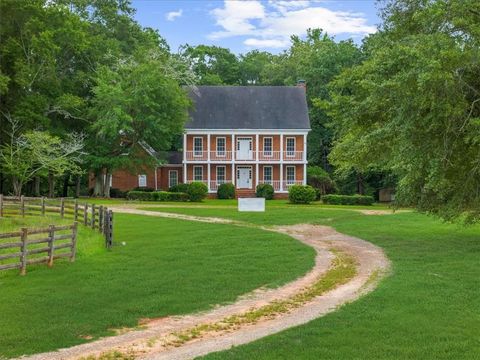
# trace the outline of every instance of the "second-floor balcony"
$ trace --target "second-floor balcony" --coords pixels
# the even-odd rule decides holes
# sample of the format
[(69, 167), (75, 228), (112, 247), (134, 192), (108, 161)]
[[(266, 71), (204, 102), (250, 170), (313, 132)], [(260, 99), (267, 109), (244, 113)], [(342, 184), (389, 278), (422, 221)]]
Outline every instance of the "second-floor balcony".
[(185, 161), (195, 161), (204, 162), (209, 160), (219, 162), (229, 162), (233, 160), (236, 162), (249, 161), (255, 161), (257, 160), (267, 162), (273, 161), (276, 162), (282, 161), (286, 162), (293, 161), (303, 161), (304, 157), (304, 151), (283, 151), (283, 157), (281, 151), (247, 151), (241, 152), (237, 151), (231, 152), (233, 151), (185, 151)]

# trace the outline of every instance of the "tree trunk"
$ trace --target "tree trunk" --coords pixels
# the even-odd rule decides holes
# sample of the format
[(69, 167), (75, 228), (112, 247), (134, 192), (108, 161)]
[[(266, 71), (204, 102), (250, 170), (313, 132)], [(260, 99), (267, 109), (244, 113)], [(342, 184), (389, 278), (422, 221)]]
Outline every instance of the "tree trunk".
[(55, 197), (55, 180), (54, 176), (52, 172), (49, 172), (48, 177), (48, 187), (49, 185), (48, 197), (51, 198)]
[(98, 197), (103, 197), (103, 189), (104, 185), (103, 180), (103, 171), (99, 170), (100, 171), (95, 172), (95, 183), (94, 187), (93, 196)]
[(34, 195), (35, 197), (39, 197), (40, 195), (40, 178), (39, 176), (35, 176), (34, 181)]
[(104, 188), (104, 197), (109, 198), (110, 198), (110, 180), (112, 175), (107, 169), (106, 175), (105, 173)]
[(361, 195), (364, 195), (364, 181), (363, 177), (361, 173), (357, 173), (357, 193)]
[(68, 197), (69, 178), (71, 176), (67, 175), (64, 177), (62, 193), (62, 197)]
[(79, 198), (80, 194), (81, 182), (81, 175), (79, 175), (76, 177), (75, 192), (75, 197), (78, 198)]
[(15, 176), (12, 178), (12, 182), (14, 190), (14, 194), (16, 197), (20, 197), (21, 195), (22, 188), (22, 184), (19, 179)]

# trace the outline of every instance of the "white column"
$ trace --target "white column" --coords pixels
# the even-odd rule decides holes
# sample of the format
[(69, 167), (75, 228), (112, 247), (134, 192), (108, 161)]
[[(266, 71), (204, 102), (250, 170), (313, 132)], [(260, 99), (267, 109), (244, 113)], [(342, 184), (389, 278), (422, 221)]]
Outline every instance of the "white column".
[(155, 186), (155, 190), (158, 190), (158, 185), (157, 172), (158, 168), (156, 165), (154, 168), (154, 178)]
[(255, 160), (258, 161), (259, 159), (259, 135), (257, 132), (255, 140)]
[(235, 184), (235, 166), (234, 162), (235, 156), (235, 137), (233, 133), (231, 136), (231, 173), (232, 177), (231, 178), (232, 184), (236, 185)]
[(257, 186), (258, 186), (259, 182), (259, 164), (257, 161), (256, 165), (255, 174), (255, 190)]
[(184, 133), (183, 140), (183, 182), (186, 183), (187, 181), (187, 166), (186, 161), (187, 143), (187, 135), (188, 134)]
[(304, 169), (303, 184), (304, 185), (306, 185), (307, 181), (307, 136), (308, 135), (304, 134), (304, 139), (303, 144), (304, 142), (303, 149), (303, 160), (304, 164), (303, 165)]
[(207, 137), (207, 182), (208, 192), (210, 192), (211, 186), (211, 169), (210, 158), (211, 160), (210, 153), (210, 148), (211, 134), (208, 134)]
[(280, 191), (283, 191), (283, 157), (284, 159), (283, 152), (283, 134), (280, 134)]

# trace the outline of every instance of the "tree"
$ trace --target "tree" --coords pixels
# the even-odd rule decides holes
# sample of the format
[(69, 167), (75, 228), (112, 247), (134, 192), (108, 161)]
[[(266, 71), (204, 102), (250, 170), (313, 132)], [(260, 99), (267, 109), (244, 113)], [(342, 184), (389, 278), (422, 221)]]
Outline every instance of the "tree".
[(347, 171), (352, 168), (361, 171), (373, 168), (392, 172), (399, 180), (396, 198), (400, 204), (416, 205), (420, 210), (438, 214), (447, 220), (461, 217), (470, 222), (480, 219), (480, 80), (480, 4), (476, 1), (388, 1), (383, 11), (385, 24), (380, 32), (370, 37), (365, 43), (364, 50), (367, 59), (361, 64), (344, 71), (331, 85), (332, 98), (329, 113), (333, 120), (336, 136), (335, 144), (330, 159), (340, 170)]
[(95, 95), (90, 115), (92, 122), (91, 128), (89, 164), (95, 173), (97, 181), (95, 196), (109, 196), (109, 179), (113, 170), (123, 167), (128, 167), (132, 160), (136, 160), (141, 164), (148, 160), (144, 157), (139, 156), (137, 149), (139, 144), (146, 142), (158, 151), (167, 150), (171, 147), (176, 135), (180, 134), (187, 117), (187, 110), (190, 103), (185, 90), (179, 86), (177, 79), (179, 74), (169, 72), (173, 69), (166, 65), (168, 58), (157, 52), (142, 52), (127, 60), (119, 61), (114, 68), (101, 67), (95, 80), (97, 85), (92, 89)]
[(239, 70), (239, 62), (236, 56), (228, 49), (215, 46), (199, 45), (194, 47), (187, 44), (181, 48), (181, 55), (185, 60), (187, 62), (191, 63), (194, 72), (199, 79), (199, 85), (237, 85), (240, 83)]
[(240, 55), (239, 62), (239, 83), (242, 85), (262, 85), (266, 84), (268, 80), (267, 81), (265, 70), (267, 66), (273, 64), (275, 56), (267, 52), (255, 50), (253, 50), (245, 54)]
[(35, 176), (43, 171), (47, 171), (59, 176), (68, 171), (78, 171), (81, 160), (83, 145), (83, 136), (75, 134), (71, 135), (69, 141), (63, 141), (59, 138), (51, 135), (46, 132), (36, 131), (28, 132), (24, 134), (20, 134), (18, 121), (10, 119), (12, 129), (8, 135), (10, 141), (0, 147), (0, 162), (2, 166), (2, 171), (11, 176), (15, 195), (20, 197), (23, 185)]

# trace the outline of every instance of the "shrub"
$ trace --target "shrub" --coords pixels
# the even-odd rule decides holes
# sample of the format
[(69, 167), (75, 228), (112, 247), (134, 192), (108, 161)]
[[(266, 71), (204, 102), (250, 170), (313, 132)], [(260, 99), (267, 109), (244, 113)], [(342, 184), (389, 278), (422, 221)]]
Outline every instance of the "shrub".
[(324, 204), (342, 205), (372, 205), (375, 199), (371, 196), (359, 195), (335, 195), (331, 194), (329, 195), (323, 195), (321, 198)]
[(217, 195), (218, 199), (234, 199), (235, 197), (235, 186), (231, 183), (223, 183), (218, 187), (217, 191)]
[(330, 174), (322, 168), (318, 166), (308, 166), (307, 171), (307, 183), (315, 188), (317, 196), (317, 201), (322, 195), (336, 191), (336, 186), (335, 182), (331, 179)]
[(274, 195), (274, 189), (272, 185), (270, 184), (258, 184), (256, 188), (256, 197), (262, 197), (266, 199), (266, 200), (270, 200), (273, 199)]
[(188, 185), (187, 194), (189, 195), (190, 201), (197, 202), (201, 201), (206, 197), (208, 192), (208, 188), (207, 185), (201, 182), (193, 182)]
[(130, 191), (146, 192), (151, 192), (155, 191), (155, 189), (147, 187), (137, 187), (133, 189)]
[(149, 201), (153, 201), (154, 199), (154, 197), (153, 192), (135, 191), (132, 190), (127, 193), (127, 199), (132, 200)]
[(312, 186), (308, 185), (293, 185), (289, 187), (289, 202), (297, 204), (308, 204), (316, 199), (316, 194), (315, 190)]
[(113, 198), (125, 198), (126, 196), (126, 192), (119, 190), (121, 189), (114, 188), (110, 188), (110, 197)]
[(169, 188), (169, 192), (174, 192), (187, 193), (188, 189), (188, 184), (184, 183), (180, 183), (176, 185)]
[(156, 201), (187, 201), (190, 199), (189, 198), (188, 194), (180, 192), (173, 192), (159, 191), (155, 191), (157, 192), (153, 192), (153, 199)]

